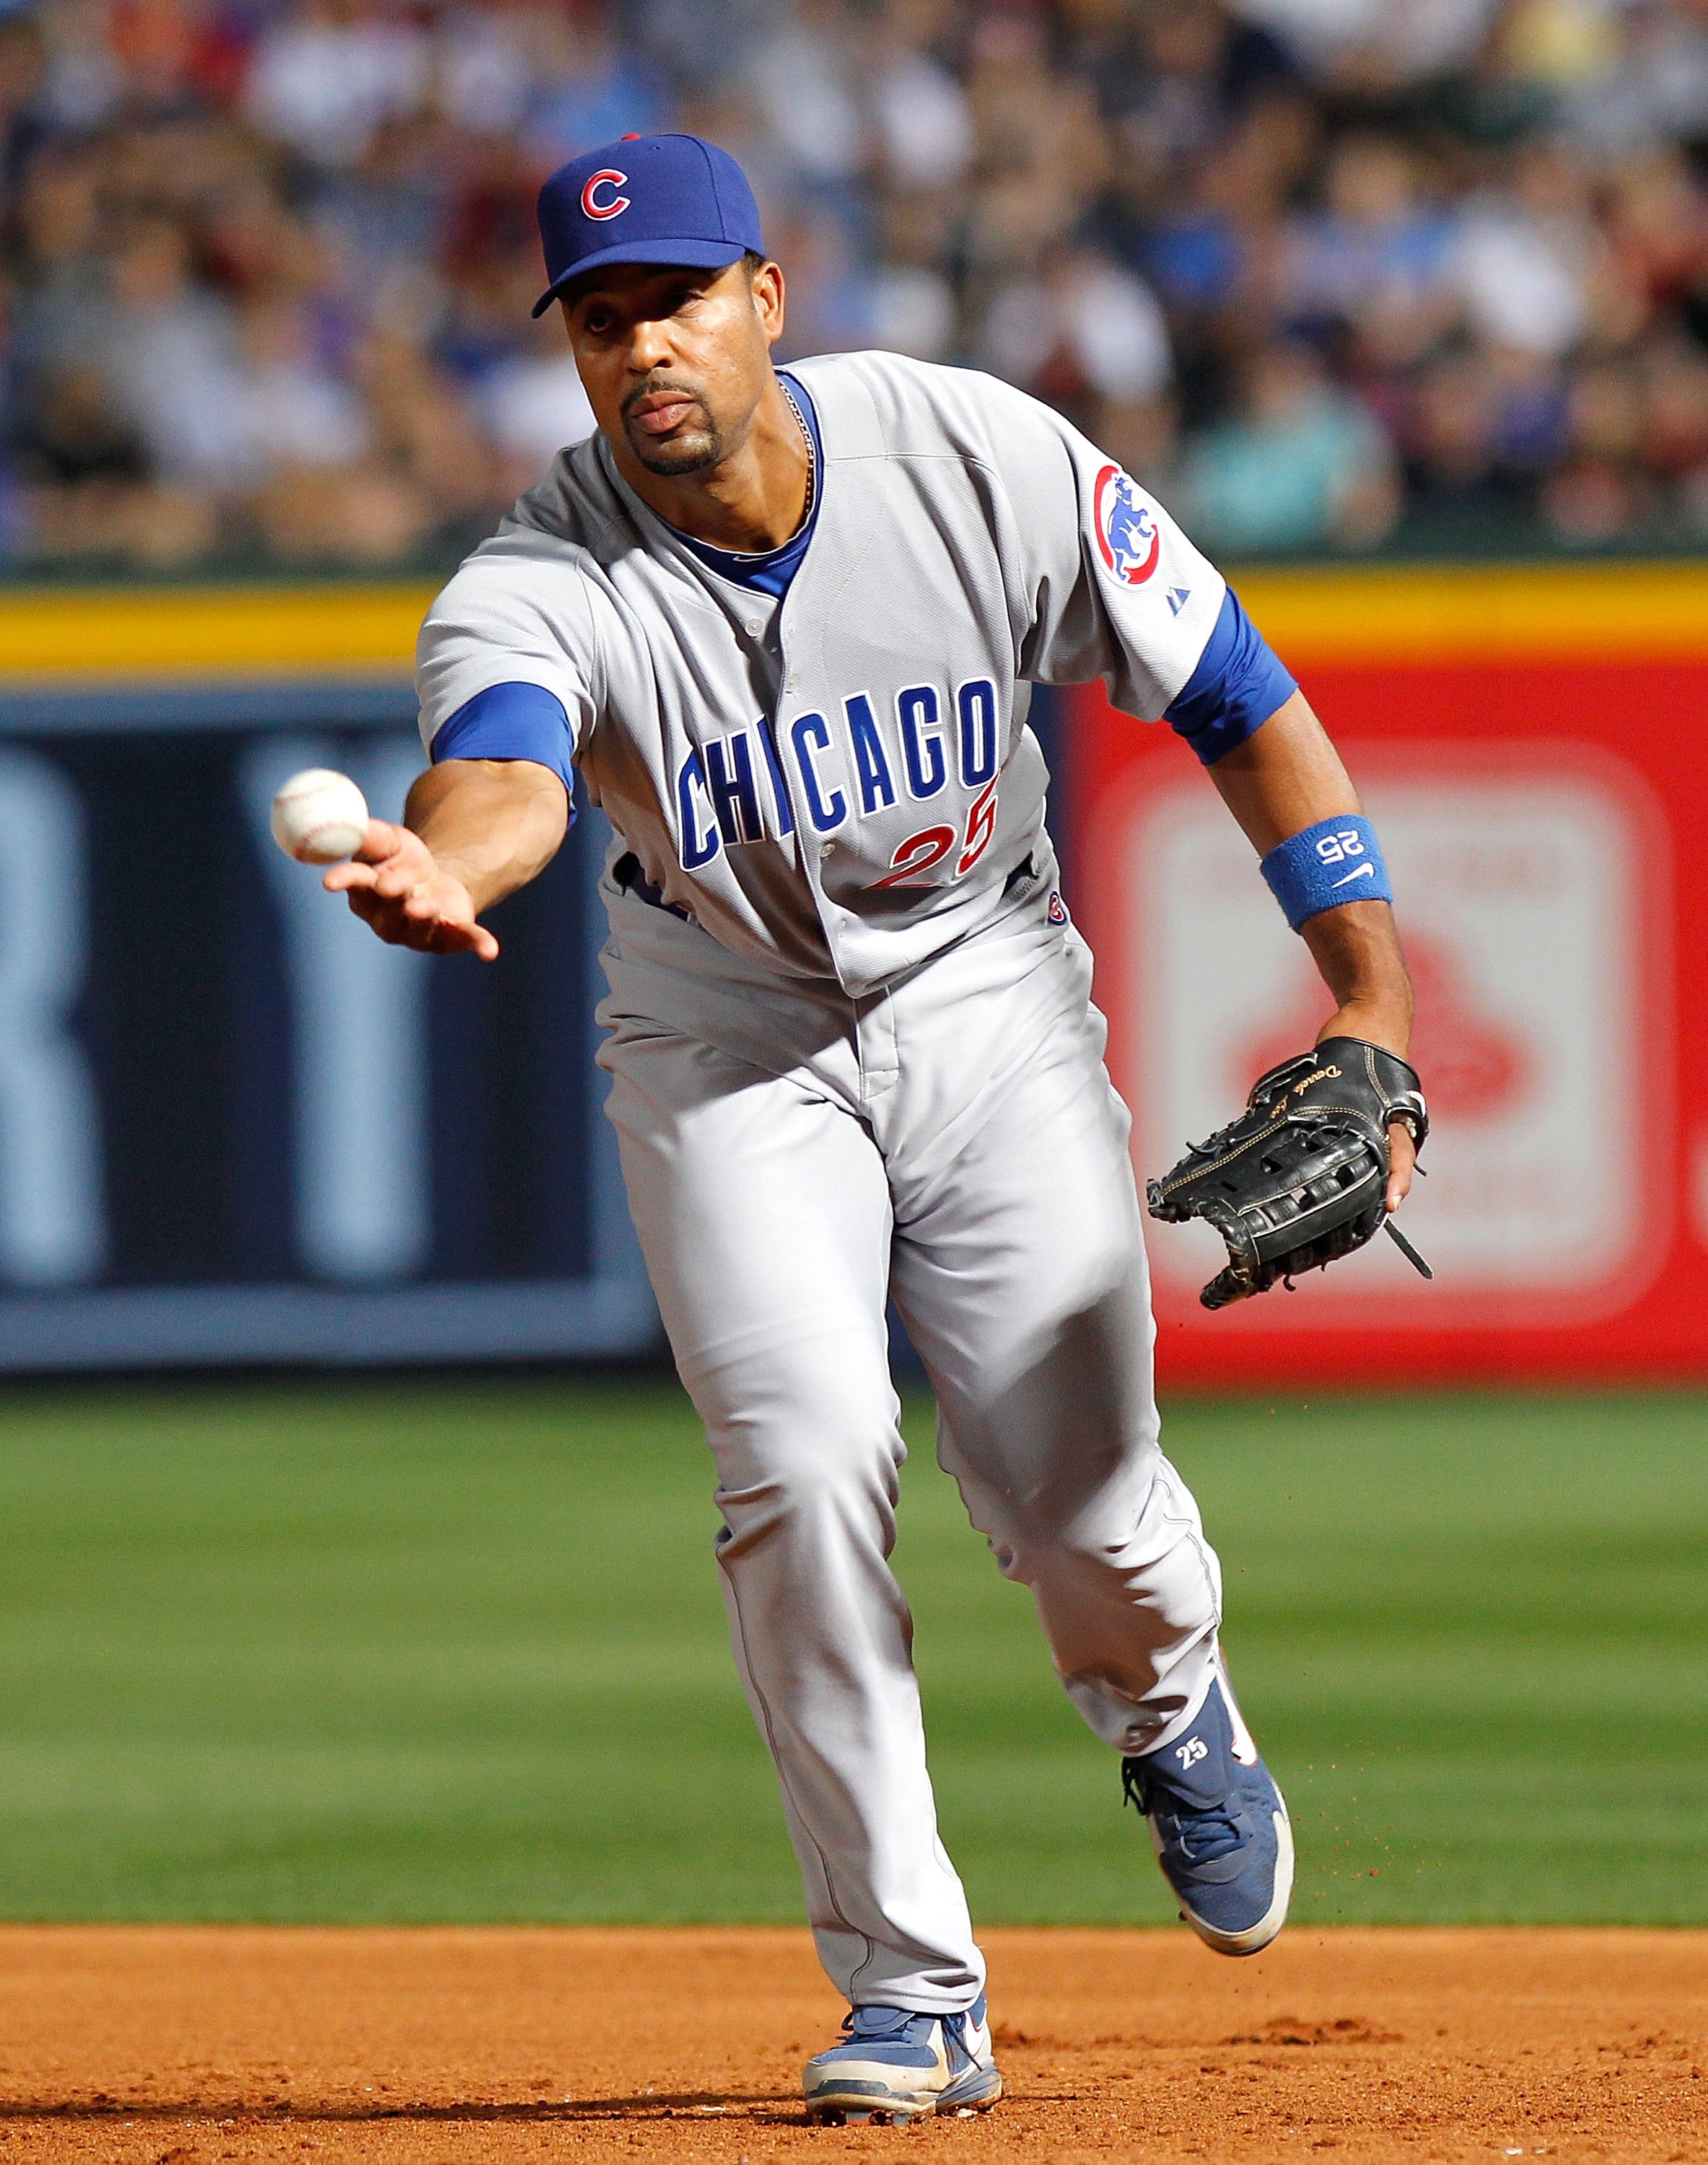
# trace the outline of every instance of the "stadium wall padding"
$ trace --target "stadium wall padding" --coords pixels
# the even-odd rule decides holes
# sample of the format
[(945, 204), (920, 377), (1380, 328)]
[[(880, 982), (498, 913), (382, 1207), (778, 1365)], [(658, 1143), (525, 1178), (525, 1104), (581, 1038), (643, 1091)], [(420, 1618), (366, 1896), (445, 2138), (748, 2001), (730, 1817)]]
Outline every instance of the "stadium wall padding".
[[(1263, 572), (1236, 582), (1251, 614), (1284, 656), (1341, 745), (1383, 839), (1419, 997), (1415, 1053), (1437, 1122), (1405, 1228), (1437, 1269), (1426, 1285), (1385, 1242), (1287, 1291), (1212, 1315), (1195, 1298), (1220, 1249), (1205, 1227), (1155, 1227), (1151, 1241), (1163, 1379), (1201, 1386), (1495, 1381), (1559, 1383), (1708, 1375), (1708, 571), (1680, 565)], [(1110, 1069), (1135, 1111), (1135, 1163), (1152, 1174), (1232, 1114), (1260, 1071), (1310, 1042), (1330, 1005), (1303, 948), (1275, 910), (1247, 848), (1183, 745), (1112, 712), (1095, 687), (1071, 698), (1072, 901), (1099, 957), (1097, 997), (1111, 1022)]]
[[(549, 874), (495, 914), (501, 962), (427, 961), (381, 947), (271, 846), (264, 813), (276, 781), (311, 762), (345, 767), (393, 814), (419, 760), (408, 667), (427, 586), (424, 584), (14, 589), (0, 596), (0, 1369), (630, 1356), (659, 1344), (593, 1067), (602, 823), (584, 810)], [(1194, 1297), (1216, 1254), (1201, 1229), (1155, 1228), (1152, 1242), (1165, 1381), (1241, 1385), (1708, 1376), (1708, 571), (1682, 564), (1252, 571), (1236, 583), (1342, 743), (1385, 840), (1420, 990), (1418, 1055), (1438, 1122), (1407, 1225), (1438, 1271), (1426, 1287), (1384, 1248), (1247, 1309), (1206, 1315)], [(1170, 734), (1112, 714), (1096, 687), (1048, 703), (1072, 903), (1096, 950), (1115, 1078), (1132, 1104), (1141, 1174), (1231, 1114), (1263, 1064), (1307, 1040), (1326, 1003), (1201, 770)]]
[(428, 587), (379, 586), (12, 592), (0, 598), (0, 1370), (274, 1362), (326, 1364), (634, 1355), (656, 1346), (659, 1327), (628, 1219), (593, 1051), (603, 914), (594, 891), (605, 831), (585, 810), (543, 879), (493, 914), (501, 960), (431, 960), (384, 947), (271, 843), (266, 814), (277, 784), (305, 765), (353, 773), (381, 815), (395, 817), (421, 763), (409, 665)]

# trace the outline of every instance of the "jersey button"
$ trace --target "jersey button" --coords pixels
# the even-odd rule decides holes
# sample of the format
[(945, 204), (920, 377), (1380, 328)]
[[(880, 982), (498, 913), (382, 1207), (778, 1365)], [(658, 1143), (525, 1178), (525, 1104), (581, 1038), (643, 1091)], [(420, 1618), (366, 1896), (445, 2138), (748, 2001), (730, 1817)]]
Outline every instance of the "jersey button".
[(761, 621), (756, 619), (747, 620), (744, 626), (744, 631), (749, 637), (758, 637), (762, 633), (763, 628)]
[(827, 840), (821, 845), (820, 853), (821, 859), (828, 859), (836, 854), (836, 844), (832, 840)]

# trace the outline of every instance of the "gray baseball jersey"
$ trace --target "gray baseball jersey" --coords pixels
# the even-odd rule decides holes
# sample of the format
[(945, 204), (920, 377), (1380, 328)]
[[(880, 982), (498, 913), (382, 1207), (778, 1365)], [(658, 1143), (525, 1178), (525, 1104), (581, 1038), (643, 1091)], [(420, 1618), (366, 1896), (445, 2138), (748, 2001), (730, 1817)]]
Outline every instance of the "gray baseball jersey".
[(1025, 719), (1031, 684), (1105, 680), (1116, 705), (1137, 716), (1158, 717), (1191, 674), (1220, 612), (1225, 582), (1154, 502), (1052, 411), (995, 379), (874, 352), (799, 363), (818, 417), (825, 464), (813, 543), (781, 603), (719, 577), (623, 482), (600, 435), (567, 452), (435, 601), (421, 634), (418, 674), (425, 741), (479, 693), (520, 680), (562, 703), (581, 777), (655, 888), (731, 950), (788, 976), (832, 976), (856, 996), (890, 981), (1015, 906), (1010, 881), (1041, 837), (1046, 767)]
[(1120, 469), (1049, 410), (992, 379), (871, 353), (801, 363), (823, 450), (812, 539), (780, 604), (713, 569), (625, 486), (600, 439), (567, 452), (435, 602), (420, 641), (423, 733), (440, 756), (534, 756), (531, 738), (461, 735), (463, 719), (511, 687), (546, 758), (603, 806), (620, 837), (604, 885), (612, 917), (603, 1053), (632, 1210), (675, 1356), (718, 1459), (720, 1569), (743, 1685), (776, 1765), (821, 1960), (851, 2000), (944, 2012), (973, 2005), (984, 1978), (962, 1888), (936, 1834), (904, 1599), (888, 1567), (902, 1445), (884, 1318), (893, 1293), (938, 1396), (941, 1455), (1004, 1572), (1031, 1587), (1063, 1683), (1096, 1736), (1120, 1752), (1161, 1748), (1184, 1733), (1217, 1674), (1220, 1576), (1189, 1492), (1158, 1450), (1146, 1270), (1125, 1113), (1105, 1075), (1088, 953), (1052, 891), (1042, 755), (1024, 721), (1030, 683), (1104, 677), (1119, 706), (1159, 716), (1193, 675), (1225, 600), (1221, 577)]

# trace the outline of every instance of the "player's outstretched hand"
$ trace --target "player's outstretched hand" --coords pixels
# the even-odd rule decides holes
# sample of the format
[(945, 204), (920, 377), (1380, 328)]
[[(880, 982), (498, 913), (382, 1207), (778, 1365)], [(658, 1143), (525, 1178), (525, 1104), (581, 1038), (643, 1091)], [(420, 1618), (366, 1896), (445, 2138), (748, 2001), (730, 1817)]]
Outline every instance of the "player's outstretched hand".
[(499, 953), (498, 943), (490, 931), (477, 922), (473, 902), (465, 884), (438, 862), (425, 841), (409, 829), (370, 819), (361, 847), (353, 859), (329, 869), (322, 883), (329, 893), (345, 893), (351, 909), (385, 941), (439, 955), (467, 951), (490, 961)]

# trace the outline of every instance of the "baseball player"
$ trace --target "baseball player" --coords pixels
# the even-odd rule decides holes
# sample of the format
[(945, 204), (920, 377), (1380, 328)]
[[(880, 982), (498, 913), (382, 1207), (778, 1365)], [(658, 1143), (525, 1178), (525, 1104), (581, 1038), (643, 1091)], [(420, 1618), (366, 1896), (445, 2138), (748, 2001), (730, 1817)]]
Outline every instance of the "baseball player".
[[(575, 782), (610, 819), (604, 1065), (634, 1219), (677, 1365), (716, 1454), (720, 1569), (743, 1686), (776, 1767), (820, 1957), (851, 2009), (842, 2035), (805, 2070), (813, 2116), (896, 2120), (988, 2104), (999, 2096), (979, 1950), (934, 1816), (905, 1603), (889, 1567), (903, 1446), (887, 1355), (885, 1298), (893, 1295), (936, 1393), (941, 1455), (1003, 1572), (1031, 1588), (1066, 1692), (1123, 1767), (1188, 1922), (1223, 1953), (1255, 1952), (1282, 1927), (1293, 1870), (1286, 1806), (1238, 1714), (1218, 1651), (1220, 1576), (1190, 1493), (1158, 1448), (1147, 1279), (1125, 1112), (1102, 1067), (1105, 1034), (1044, 824), (1046, 766), (1025, 720), (1031, 685), (1103, 679), (1124, 712), (1169, 720), (1198, 754), (1309, 943), (1336, 1009), (1323, 1033), (1405, 1054), (1410, 1002), (1374, 839), (1329, 740), (1220, 575), (1145, 491), (1048, 408), (990, 377), (872, 352), (772, 366), (785, 294), (741, 170), (714, 145), (671, 134), (621, 140), (564, 166), (539, 199), (548, 282), (598, 424), (473, 553), (431, 606), (418, 650), (422, 733), (430, 757), (399, 827), (374, 821), (359, 859), (325, 877), (383, 939), (434, 951), (498, 952), (480, 914), (539, 872), (564, 838)], [(1385, 1207), (1407, 1192), (1412, 1147), (1395, 1127)]]

